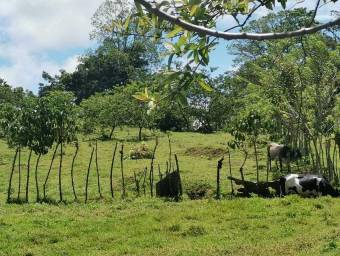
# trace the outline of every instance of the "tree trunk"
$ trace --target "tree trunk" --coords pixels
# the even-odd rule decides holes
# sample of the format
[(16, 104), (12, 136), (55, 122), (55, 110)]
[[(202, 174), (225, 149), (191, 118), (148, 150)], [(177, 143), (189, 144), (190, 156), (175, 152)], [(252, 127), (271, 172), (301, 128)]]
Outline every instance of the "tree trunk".
[(20, 147), (16, 148), (16, 150), (13, 160), (12, 167), (9, 179), (9, 184), (7, 192), (7, 202), (10, 202), (11, 190), (12, 184), (12, 180), (15, 167), (15, 164), (19, 149), (19, 148)]
[(110, 172), (110, 185), (111, 197), (114, 198), (113, 180), (113, 169), (115, 157), (117, 148), (118, 142), (116, 142), (112, 158)]
[(56, 146), (56, 147), (53, 154), (51, 162), (49, 168), (45, 181), (43, 187), (44, 193), (43, 191), (44, 195), (44, 199), (46, 199), (46, 192), (47, 182), (49, 178), (49, 177), (53, 164), (56, 154), (57, 150), (59, 146), (59, 142)]
[(322, 170), (325, 166), (324, 155), (323, 144), (323, 140), (321, 135), (319, 138), (319, 142), (320, 150), (319, 150), (321, 157), (321, 164)]
[(320, 155), (318, 150), (317, 141), (314, 137), (312, 140), (314, 146), (315, 154), (316, 168), (319, 175), (320, 173), (321, 166), (320, 159)]
[(27, 166), (27, 173), (26, 188), (26, 193), (25, 200), (28, 204), (29, 197), (28, 199), (29, 195), (29, 187), (30, 171), (30, 164), (32, 152), (32, 149), (31, 149), (29, 154)]
[(74, 177), (74, 164), (76, 157), (78, 153), (79, 147), (77, 143), (76, 148), (76, 150), (72, 161), (71, 170), (71, 178), (72, 188), (74, 196), (75, 201), (76, 200), (78, 199), (77, 196), (75, 188)]
[(85, 203), (87, 203), (88, 195), (88, 189), (89, 175), (92, 161), (94, 152), (95, 149), (93, 147), (92, 150), (91, 154), (88, 168), (87, 173), (86, 179), (85, 192)]
[(39, 202), (40, 200), (39, 188), (38, 179), (38, 165), (40, 160), (41, 154), (39, 154), (37, 160), (36, 159), (35, 171), (35, 175), (36, 191), (36, 201)]
[(109, 137), (110, 141), (112, 139), (113, 133), (115, 129), (115, 126), (112, 126)]

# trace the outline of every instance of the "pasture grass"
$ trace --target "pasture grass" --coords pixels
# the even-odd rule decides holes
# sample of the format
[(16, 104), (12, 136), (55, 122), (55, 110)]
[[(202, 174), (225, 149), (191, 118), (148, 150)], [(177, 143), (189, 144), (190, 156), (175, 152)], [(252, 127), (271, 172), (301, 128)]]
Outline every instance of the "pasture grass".
[[(98, 197), (95, 166), (93, 161), (90, 176), (89, 204), (84, 204), (85, 180), (91, 149), (87, 137), (81, 137), (79, 154), (75, 164), (75, 181), (79, 202), (74, 202), (71, 188), (70, 169), (74, 148), (70, 145), (66, 146), (63, 167), (63, 180), (64, 202), (58, 204), (58, 157), (55, 161), (48, 186), (48, 198), (50, 203), (35, 203), (34, 167), (36, 156), (31, 161), (30, 204), (5, 204), (9, 174), (15, 149), (9, 149), (3, 140), (0, 145), (0, 255), (340, 255), (340, 204), (338, 199), (328, 197), (318, 198), (300, 198), (296, 196), (288, 196), (284, 198), (264, 199), (256, 197), (250, 198), (230, 197), (230, 182), (226, 180), (227, 172), (226, 158), (222, 173), (222, 187), (223, 199), (219, 201), (213, 199), (216, 177), (217, 161), (223, 153), (230, 138), (228, 134), (220, 133), (206, 135), (193, 133), (171, 133), (172, 151), (178, 155), (184, 189), (190, 187), (194, 184), (207, 184), (212, 188), (206, 199), (200, 200), (191, 200), (185, 195), (182, 201), (176, 202), (150, 197), (147, 190), (147, 196), (137, 197), (134, 190), (133, 171), (140, 172), (146, 166), (150, 167), (150, 160), (145, 159), (137, 160), (128, 159), (129, 151), (140, 143), (135, 140), (137, 129), (116, 130), (114, 141), (98, 141), (98, 157), (103, 198)], [(114, 177), (115, 199), (110, 199), (109, 174), (112, 154), (115, 141), (124, 142), (124, 173), (127, 185), (128, 198), (121, 199), (121, 179), (119, 155), (118, 150), (114, 167)], [(155, 161), (155, 176), (157, 182), (158, 162), (163, 173), (169, 150), (166, 134), (159, 134), (159, 144)], [(39, 172), (40, 193), (50, 162), (52, 151), (46, 156), (42, 157)], [(250, 148), (250, 156), (245, 167), (245, 178), (256, 180), (254, 157)], [(24, 198), (28, 150), (22, 150), (22, 189), (21, 198)], [(232, 170), (234, 175), (239, 177), (238, 169), (243, 159), (242, 153), (234, 151), (232, 155)], [(260, 148), (260, 171), (261, 179), (265, 180), (266, 172), (265, 147)], [(17, 199), (17, 168), (13, 181), (12, 198)], [(155, 142), (149, 132), (146, 142), (151, 149)]]

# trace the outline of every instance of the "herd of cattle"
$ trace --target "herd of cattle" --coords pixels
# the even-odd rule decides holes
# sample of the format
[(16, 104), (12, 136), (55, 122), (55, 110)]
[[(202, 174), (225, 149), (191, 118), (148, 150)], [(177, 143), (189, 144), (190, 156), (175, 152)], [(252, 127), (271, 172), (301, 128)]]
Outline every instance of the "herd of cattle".
[[(292, 193), (301, 195), (306, 196), (314, 196), (329, 195), (333, 197), (340, 197), (340, 191), (332, 186), (326, 177), (320, 175), (312, 174), (288, 174), (288, 175), (281, 177), (278, 181), (281, 195), (287, 195)], [(267, 148), (269, 164), (269, 168), (271, 169), (271, 160), (278, 160), (280, 164), (280, 168), (282, 171), (282, 163), (286, 163), (289, 171), (290, 171), (290, 162), (299, 159), (302, 155), (298, 149), (292, 149), (288, 146), (280, 144), (274, 143), (270, 143)]]

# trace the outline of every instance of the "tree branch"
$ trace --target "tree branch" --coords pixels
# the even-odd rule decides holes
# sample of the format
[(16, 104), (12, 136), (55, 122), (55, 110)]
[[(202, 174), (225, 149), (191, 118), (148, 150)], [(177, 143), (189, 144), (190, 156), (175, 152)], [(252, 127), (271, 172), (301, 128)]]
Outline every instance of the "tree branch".
[(317, 0), (316, 6), (314, 11), (313, 14), (312, 18), (309, 24), (309, 26), (312, 26), (314, 22), (317, 12), (319, 8), (320, 2), (320, 0)]
[(219, 31), (207, 28), (193, 24), (182, 19), (180, 17), (171, 15), (159, 9), (147, 1), (145, 0), (134, 0), (144, 6), (146, 10), (152, 13), (161, 18), (181, 27), (186, 30), (194, 32), (228, 40), (241, 39), (258, 40), (279, 39), (305, 35), (314, 33), (323, 29), (325, 29), (333, 26), (340, 25), (340, 17), (334, 20), (323, 24), (311, 27), (306, 28), (302, 28), (298, 30), (285, 32), (259, 33), (247, 33), (243, 32), (239, 33), (232, 33)]

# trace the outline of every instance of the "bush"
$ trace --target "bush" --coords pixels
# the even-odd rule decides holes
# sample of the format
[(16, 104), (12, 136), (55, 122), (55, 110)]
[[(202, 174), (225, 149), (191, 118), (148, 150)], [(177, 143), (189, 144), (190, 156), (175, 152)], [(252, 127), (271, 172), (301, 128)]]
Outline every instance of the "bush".
[(129, 155), (131, 159), (151, 159), (152, 157), (153, 152), (149, 149), (146, 143), (142, 142), (142, 143), (138, 145), (134, 148), (130, 150)]
[(188, 185), (186, 189), (186, 193), (191, 200), (194, 200), (201, 199), (207, 196), (212, 191), (212, 187), (210, 184), (206, 183), (195, 183)]

